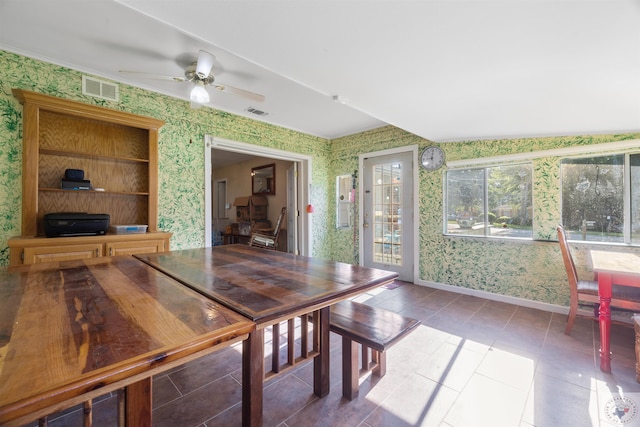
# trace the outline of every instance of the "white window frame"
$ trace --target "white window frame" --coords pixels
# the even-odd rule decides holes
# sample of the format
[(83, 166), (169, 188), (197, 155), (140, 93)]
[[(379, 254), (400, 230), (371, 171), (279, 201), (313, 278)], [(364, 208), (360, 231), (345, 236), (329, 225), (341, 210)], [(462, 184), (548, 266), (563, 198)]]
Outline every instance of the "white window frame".
[[(489, 232), (488, 216), (489, 208), (489, 196), (488, 191), (489, 185), (489, 178), (488, 174), (490, 169), (504, 166), (509, 167), (523, 165), (528, 165), (531, 170), (531, 205), (533, 208), (533, 184), (534, 180), (533, 165), (532, 161), (521, 160), (507, 163), (479, 162), (473, 164), (469, 163), (462, 167), (449, 167), (444, 171), (443, 178), (443, 235), (450, 237), (463, 238), (481, 238), (519, 240), (533, 241), (533, 223), (535, 219), (532, 216), (532, 227), (531, 236), (527, 237), (501, 236), (492, 236)], [(448, 180), (446, 175), (450, 172), (459, 171), (462, 170), (482, 170), (484, 178), (483, 197), (483, 206), (484, 216), (483, 221), (485, 224), (483, 235), (463, 234), (454, 234), (449, 232), (448, 227), (448, 190), (447, 186)]]
[[(564, 156), (560, 158), (559, 165), (560, 169), (562, 160), (567, 159), (581, 159), (607, 156), (624, 155), (623, 168), (624, 166), (623, 185), (623, 242), (603, 242), (588, 240), (582, 240), (568, 239), (571, 241), (577, 243), (593, 244), (597, 245), (600, 244), (637, 247), (640, 243), (633, 244), (631, 241), (631, 180), (631, 170), (630, 157), (633, 155), (640, 155), (640, 151), (636, 149), (638, 148), (639, 140), (633, 140), (638, 142), (632, 146), (637, 150), (632, 151), (608, 151), (604, 152), (598, 151), (590, 151), (568, 156)], [(559, 173), (561, 181), (560, 184), (560, 209), (561, 221), (564, 216), (562, 210), (564, 193), (562, 191), (562, 174)]]

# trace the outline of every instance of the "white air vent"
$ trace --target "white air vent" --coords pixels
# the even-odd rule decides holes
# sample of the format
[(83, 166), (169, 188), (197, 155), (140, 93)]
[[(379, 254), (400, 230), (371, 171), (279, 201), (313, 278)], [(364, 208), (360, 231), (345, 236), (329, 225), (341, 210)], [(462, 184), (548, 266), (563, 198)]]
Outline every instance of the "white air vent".
[(253, 114), (261, 116), (265, 116), (269, 114), (265, 112), (254, 108), (253, 107), (249, 107), (246, 111), (247, 111)]
[(119, 99), (119, 86), (109, 82), (98, 80), (94, 78), (82, 75), (82, 93), (85, 95), (101, 98), (117, 102)]

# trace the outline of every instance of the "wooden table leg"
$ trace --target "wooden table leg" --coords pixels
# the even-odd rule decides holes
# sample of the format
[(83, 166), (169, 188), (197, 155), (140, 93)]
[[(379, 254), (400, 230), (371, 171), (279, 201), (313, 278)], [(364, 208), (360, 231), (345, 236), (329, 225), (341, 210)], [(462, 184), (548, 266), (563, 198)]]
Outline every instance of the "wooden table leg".
[(117, 427), (126, 427), (126, 393), (124, 389), (117, 389)]
[(272, 366), (271, 370), (275, 373), (280, 373), (280, 326), (278, 322), (272, 326)]
[(317, 396), (322, 397), (326, 396), (329, 392), (329, 357), (330, 359), (329, 348), (330, 318), (330, 307), (326, 307), (317, 311), (319, 318), (317, 324), (320, 336), (319, 337), (319, 353), (314, 359), (314, 392)]
[(243, 427), (257, 427), (262, 426), (263, 416), (263, 394), (264, 372), (264, 329), (259, 329), (249, 334), (248, 340), (243, 341), (242, 360), (242, 422)]
[(93, 404), (92, 400), (89, 400), (83, 403), (83, 409), (84, 427), (92, 427), (93, 423)]
[(611, 275), (600, 271), (598, 275), (599, 291), (599, 298), (600, 302), (599, 309), (599, 316), (600, 338), (601, 343), (600, 350), (600, 368), (602, 372), (611, 373), (610, 334), (611, 313), (610, 308), (612, 281)]
[(127, 426), (146, 427), (151, 427), (152, 423), (152, 378), (150, 377), (126, 386), (125, 392), (125, 417)]

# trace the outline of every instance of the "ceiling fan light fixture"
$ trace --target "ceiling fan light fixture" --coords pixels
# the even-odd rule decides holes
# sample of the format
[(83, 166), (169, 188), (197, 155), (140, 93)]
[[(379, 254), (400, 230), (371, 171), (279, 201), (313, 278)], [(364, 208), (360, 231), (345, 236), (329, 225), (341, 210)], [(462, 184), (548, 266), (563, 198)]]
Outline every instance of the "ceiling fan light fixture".
[(192, 90), (190, 94), (190, 100), (196, 103), (205, 104), (209, 102), (210, 100), (209, 94), (206, 89), (202, 85), (196, 84)]
[(215, 57), (211, 54), (203, 50), (200, 50), (199, 53), (196, 68), (196, 73), (200, 79), (204, 79), (208, 77), (214, 64)]

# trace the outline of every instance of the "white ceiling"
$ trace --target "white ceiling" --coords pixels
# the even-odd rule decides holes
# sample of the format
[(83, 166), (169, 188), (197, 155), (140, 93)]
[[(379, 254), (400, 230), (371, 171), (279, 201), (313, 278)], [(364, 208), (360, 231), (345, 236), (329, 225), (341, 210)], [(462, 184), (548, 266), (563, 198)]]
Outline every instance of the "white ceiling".
[[(209, 106), (326, 138), (334, 138), (381, 126), (388, 123), (433, 141), (630, 132), (640, 131), (640, 0), (413, 0), (300, 0), (296, 1), (254, 0), (175, 0), (67, 1), (5, 0), (0, 3), (0, 48), (187, 100), (191, 85), (122, 74), (119, 69), (182, 76), (185, 65), (193, 61), (201, 48), (216, 55), (216, 81), (267, 96), (261, 104), (230, 94), (214, 92)], [(250, 106), (270, 113), (260, 119), (244, 111)], [(347, 102), (343, 105), (332, 100), (337, 95)]]

